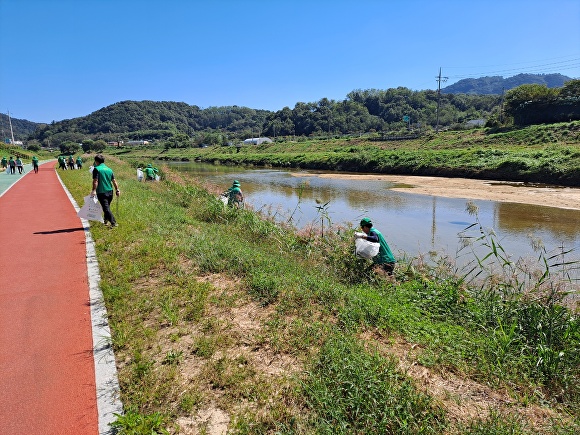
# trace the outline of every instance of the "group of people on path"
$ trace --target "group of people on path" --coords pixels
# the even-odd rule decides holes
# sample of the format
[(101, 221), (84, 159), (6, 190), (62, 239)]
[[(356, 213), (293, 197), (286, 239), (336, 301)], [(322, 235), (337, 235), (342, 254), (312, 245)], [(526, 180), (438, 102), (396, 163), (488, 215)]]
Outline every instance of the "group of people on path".
[[(15, 160), (11, 155), (8, 160), (4, 155), (1, 160), (1, 167), (5, 170), (7, 174), (16, 174), (17, 170), (19, 175), (24, 173), (24, 165), (21, 157), (17, 156)], [(32, 156), (32, 163), (35, 174), (38, 172), (38, 164), (39, 160), (36, 156)]]
[(59, 155), (57, 159), (58, 161), (59, 168), (63, 170), (72, 169), (70, 170), (78, 169), (82, 169), (83, 163), (81, 156), (79, 156), (75, 159), (71, 154), (67, 159), (65, 156)]
[(1, 163), (2, 167), (6, 170), (8, 174), (15, 174), (17, 169), (19, 174), (21, 174), (24, 172), (22, 159), (18, 156), (15, 160), (13, 156), (9, 156), (9, 160), (7, 160), (5, 156), (2, 159)]

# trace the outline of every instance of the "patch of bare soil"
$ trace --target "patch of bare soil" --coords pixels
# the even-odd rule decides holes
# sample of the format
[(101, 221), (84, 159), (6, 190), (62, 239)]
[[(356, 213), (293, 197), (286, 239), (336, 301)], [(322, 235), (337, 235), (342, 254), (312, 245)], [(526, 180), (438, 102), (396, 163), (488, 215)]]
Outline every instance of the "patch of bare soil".
[(487, 200), (516, 203), (530, 204), (560, 208), (580, 210), (580, 188), (552, 186), (535, 186), (522, 183), (512, 183), (473, 179), (419, 176), (356, 174), (324, 174), (319, 177), (358, 180), (383, 180), (396, 184), (410, 187), (395, 187), (391, 190), (419, 194), (457, 198)]
[[(207, 305), (204, 317), (212, 326), (209, 331), (203, 320), (196, 324), (192, 323), (185, 332), (179, 327), (171, 327), (160, 330), (157, 334), (158, 355), (164, 355), (171, 350), (182, 351), (183, 357), (178, 366), (182, 393), (197, 391), (201, 398), (190, 414), (178, 418), (179, 434), (186, 435), (208, 434), (213, 435), (222, 435), (226, 434), (232, 416), (236, 411), (253, 406), (243, 398), (233, 401), (226, 397), (229, 392), (212, 384), (213, 366), (218, 360), (237, 361), (245, 361), (254, 380), (261, 379), (275, 384), (279, 378), (285, 378), (290, 374), (300, 369), (300, 364), (291, 356), (278, 353), (269, 348), (262, 338), (264, 323), (273, 312), (273, 308), (265, 308), (248, 299), (246, 293), (240, 290), (241, 284), (222, 275), (214, 274), (197, 278), (199, 282), (210, 283), (215, 290), (210, 298), (218, 301)], [(209, 359), (195, 354), (192, 350), (198, 338), (221, 337), (215, 340), (218, 344), (215, 352)], [(175, 335), (180, 335), (179, 340), (175, 340)]]
[(417, 346), (407, 342), (400, 338), (386, 338), (367, 331), (361, 337), (366, 343), (369, 348), (375, 348), (384, 355), (390, 355), (395, 357), (401, 370), (413, 379), (417, 387), (437, 400), (447, 412), (447, 416), (452, 423), (461, 423), (466, 424), (477, 419), (485, 419), (493, 410), (503, 415), (514, 415), (522, 418), (539, 433), (547, 433), (553, 419), (566, 419), (550, 409), (533, 404), (525, 406), (518, 402), (506, 392), (494, 390), (490, 387), (467, 378), (460, 377), (448, 371), (435, 371), (423, 366), (417, 362), (418, 356), (422, 350)]

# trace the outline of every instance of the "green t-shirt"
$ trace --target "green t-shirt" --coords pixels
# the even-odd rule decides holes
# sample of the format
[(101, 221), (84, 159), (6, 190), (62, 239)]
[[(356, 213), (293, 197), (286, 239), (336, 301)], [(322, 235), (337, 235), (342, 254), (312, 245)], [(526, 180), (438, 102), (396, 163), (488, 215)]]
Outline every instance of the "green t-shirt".
[(237, 203), (241, 202), (242, 196), (242, 192), (240, 188), (236, 187), (232, 187), (229, 191), (228, 196), (228, 204)]
[(396, 261), (385, 239), (382, 234), (377, 230), (371, 227), (370, 232), (376, 234), (379, 240), (380, 247), (378, 255), (373, 258), (373, 261), (378, 264), (389, 263), (395, 263)]
[(94, 167), (93, 174), (93, 179), (98, 179), (97, 193), (105, 193), (109, 192), (113, 190), (113, 186), (112, 181), (114, 177), (113, 171), (103, 163), (102, 163)]
[(33, 166), (37, 166), (39, 161), (37, 157), (35, 155), (32, 159)]
[(154, 168), (150, 167), (146, 167), (143, 171), (148, 179), (154, 179), (155, 177), (155, 172)]

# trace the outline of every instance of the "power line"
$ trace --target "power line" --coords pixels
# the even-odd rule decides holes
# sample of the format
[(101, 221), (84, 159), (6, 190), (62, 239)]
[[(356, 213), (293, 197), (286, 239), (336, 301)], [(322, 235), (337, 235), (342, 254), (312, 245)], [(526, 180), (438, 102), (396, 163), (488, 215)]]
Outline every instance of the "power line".
[[(569, 58), (577, 58), (580, 54), (580, 53), (575, 53), (577, 54), (572, 54), (568, 55), (549, 58), (538, 60), (531, 61), (515, 62), (491, 65), (467, 66), (446, 66), (443, 68), (450, 69), (463, 69), (470, 68), (485, 69), (498, 67), (511, 66), (525, 64), (533, 64), (544, 63), (549, 61), (562, 59)], [(567, 61), (575, 61), (579, 59), (571, 59)]]
[(527, 67), (514, 68), (466, 74), (461, 74), (450, 76), (451, 78), (456, 79), (481, 77), (488, 75), (497, 75), (507, 73), (517, 74), (518, 73), (532, 73), (543, 72), (560, 71), (572, 69), (580, 67), (580, 58), (575, 58), (564, 61), (539, 64)]

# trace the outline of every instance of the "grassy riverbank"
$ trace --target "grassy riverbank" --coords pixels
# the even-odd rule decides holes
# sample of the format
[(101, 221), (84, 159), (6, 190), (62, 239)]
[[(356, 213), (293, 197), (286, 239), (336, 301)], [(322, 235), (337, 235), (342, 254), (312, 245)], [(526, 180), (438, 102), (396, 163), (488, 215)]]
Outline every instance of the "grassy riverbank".
[[(259, 217), (250, 210), (225, 209), (208, 186), (199, 186), (185, 174), (164, 169), (164, 180), (159, 183), (137, 183), (132, 166), (110, 157), (106, 162), (114, 169), (123, 194), (117, 204), (119, 227), (112, 230), (98, 224), (92, 225), (111, 328), (125, 413), (117, 422), (124, 433), (216, 433), (222, 428), (238, 434), (381, 434), (385, 433), (472, 434), (572, 434), (580, 430), (580, 323), (573, 311), (561, 304), (563, 293), (555, 265), (547, 277), (544, 263), (523, 281), (515, 276), (516, 265), (507, 264), (502, 274), (475, 286), (450, 271), (442, 258), (437, 267), (428, 267), (417, 258), (399, 262), (395, 282), (374, 275), (368, 263), (352, 256), (352, 229), (324, 233), (321, 238), (315, 229), (298, 234)], [(81, 201), (91, 185), (86, 171), (58, 172), (77, 201)], [(490, 234), (475, 243), (490, 245), (491, 257), (502, 255)]]
[(235, 146), (225, 147), (164, 149), (156, 148), (121, 149), (111, 152), (135, 159), (199, 160), (224, 164), (293, 167), (347, 171), (475, 178), (533, 182), (576, 186), (580, 186), (580, 120), (567, 123), (531, 126), (523, 129), (500, 131), (484, 129), (442, 132), (411, 140), (399, 141), (373, 141), (368, 138), (328, 139), (307, 139), (258, 145), (244, 145), (238, 150)]

